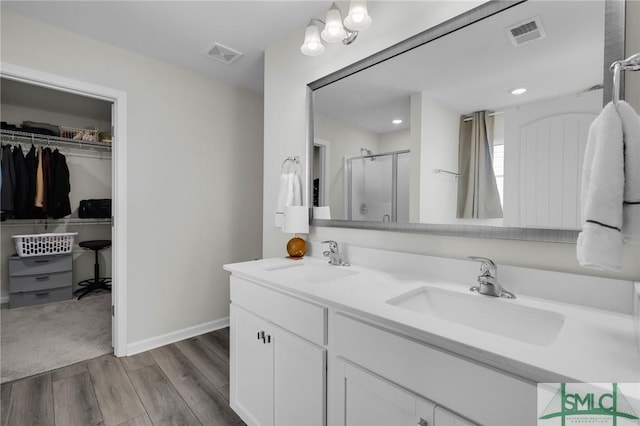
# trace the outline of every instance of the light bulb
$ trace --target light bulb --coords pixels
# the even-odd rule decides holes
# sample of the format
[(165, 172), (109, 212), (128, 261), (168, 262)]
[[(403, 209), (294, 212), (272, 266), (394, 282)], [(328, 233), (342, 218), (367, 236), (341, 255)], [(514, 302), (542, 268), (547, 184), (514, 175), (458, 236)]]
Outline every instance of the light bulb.
[(347, 16), (344, 21), (344, 26), (350, 30), (356, 31), (360, 31), (365, 29), (369, 27), (372, 21), (372, 20), (368, 13), (367, 8), (366, 1), (362, 0), (352, 0), (350, 4), (349, 12)]
[(340, 11), (334, 2), (331, 7), (327, 13), (325, 26), (321, 34), (323, 40), (333, 43), (342, 41), (346, 36), (346, 32), (343, 26), (342, 21), (342, 17)]
[(300, 49), (303, 54), (310, 56), (315, 56), (319, 55), (323, 53), (325, 49), (321, 41), (318, 27), (311, 22), (310, 22), (306, 29), (305, 34), (305, 38), (303, 43)]

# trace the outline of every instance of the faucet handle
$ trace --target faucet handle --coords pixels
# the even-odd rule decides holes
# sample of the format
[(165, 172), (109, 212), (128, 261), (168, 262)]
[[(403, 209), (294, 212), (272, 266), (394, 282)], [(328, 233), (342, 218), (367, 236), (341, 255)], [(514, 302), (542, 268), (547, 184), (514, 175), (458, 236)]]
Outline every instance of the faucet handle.
[(481, 275), (486, 276), (497, 277), (497, 267), (495, 263), (491, 259), (483, 257), (473, 256), (466, 257), (471, 260), (481, 262)]
[(336, 253), (338, 252), (338, 244), (336, 241), (330, 240), (325, 240), (327, 241), (322, 241), (323, 245), (324, 243), (329, 244), (329, 248), (331, 252)]

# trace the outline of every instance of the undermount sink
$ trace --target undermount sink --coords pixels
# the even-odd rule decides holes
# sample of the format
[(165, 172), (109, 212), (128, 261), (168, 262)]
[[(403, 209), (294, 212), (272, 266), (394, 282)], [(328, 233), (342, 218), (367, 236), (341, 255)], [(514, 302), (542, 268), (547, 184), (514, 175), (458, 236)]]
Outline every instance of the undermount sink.
[(296, 263), (274, 266), (266, 268), (271, 274), (275, 274), (280, 278), (287, 280), (304, 281), (315, 283), (320, 283), (332, 281), (358, 273), (343, 266), (336, 266), (328, 264), (304, 263), (300, 263)]
[(466, 294), (433, 287), (421, 287), (388, 300), (386, 303), (404, 309), (426, 315), (431, 315), (446, 321), (528, 343), (542, 346), (547, 345), (554, 341), (563, 326), (564, 316), (557, 312), (520, 305), (517, 301), (486, 296), (474, 293)]

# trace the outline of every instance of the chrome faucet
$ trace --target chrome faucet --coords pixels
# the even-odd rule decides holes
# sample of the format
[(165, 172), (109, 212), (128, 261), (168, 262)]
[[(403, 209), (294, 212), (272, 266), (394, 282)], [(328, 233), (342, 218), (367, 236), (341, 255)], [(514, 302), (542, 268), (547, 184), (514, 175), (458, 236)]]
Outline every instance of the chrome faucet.
[(480, 274), (477, 278), (478, 285), (470, 288), (470, 290), (487, 296), (500, 297), (512, 299), (517, 298), (514, 294), (504, 289), (499, 283), (497, 279), (497, 267), (494, 262), (490, 259), (482, 257), (470, 256), (467, 258), (481, 263)]
[(337, 242), (332, 240), (328, 240), (321, 242), (329, 244), (329, 250), (323, 252), (323, 256), (328, 257), (330, 265), (343, 266), (347, 266), (349, 265), (343, 261)]

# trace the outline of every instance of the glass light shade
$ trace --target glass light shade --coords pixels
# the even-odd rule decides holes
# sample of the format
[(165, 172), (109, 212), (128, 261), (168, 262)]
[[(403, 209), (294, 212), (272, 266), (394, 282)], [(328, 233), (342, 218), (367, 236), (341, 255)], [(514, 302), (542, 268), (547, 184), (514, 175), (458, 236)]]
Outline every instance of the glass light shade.
[(319, 55), (323, 53), (325, 49), (320, 38), (319, 30), (317, 26), (311, 23), (307, 27), (305, 33), (305, 38), (303, 43), (300, 49), (303, 54), (310, 56), (315, 56)]
[(344, 20), (344, 26), (351, 30), (356, 31), (360, 31), (365, 29), (369, 27), (372, 22), (372, 20), (368, 13), (366, 1), (362, 0), (352, 0), (350, 3), (349, 12), (347, 16)]
[(333, 43), (342, 41), (346, 36), (346, 32), (343, 26), (342, 20), (342, 16), (338, 8), (334, 2), (333, 4), (327, 13), (325, 26), (321, 34), (323, 40)]
[(285, 216), (284, 225), (282, 229), (284, 233), (299, 234), (307, 234), (309, 231), (309, 211), (307, 207), (303, 206), (285, 206)]

